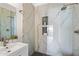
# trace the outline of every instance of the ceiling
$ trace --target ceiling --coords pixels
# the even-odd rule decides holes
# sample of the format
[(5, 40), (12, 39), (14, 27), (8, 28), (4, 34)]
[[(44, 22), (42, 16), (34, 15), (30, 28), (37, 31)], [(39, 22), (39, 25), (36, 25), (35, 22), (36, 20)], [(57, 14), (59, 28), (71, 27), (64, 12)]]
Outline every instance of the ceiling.
[(47, 4), (45, 3), (31, 3), (35, 6), (37, 6)]
[[(45, 3), (31, 3), (36, 7), (37, 6), (47, 4)], [(15, 5), (21, 5), (18, 3), (7, 3), (9, 4), (15, 7), (17, 6)]]

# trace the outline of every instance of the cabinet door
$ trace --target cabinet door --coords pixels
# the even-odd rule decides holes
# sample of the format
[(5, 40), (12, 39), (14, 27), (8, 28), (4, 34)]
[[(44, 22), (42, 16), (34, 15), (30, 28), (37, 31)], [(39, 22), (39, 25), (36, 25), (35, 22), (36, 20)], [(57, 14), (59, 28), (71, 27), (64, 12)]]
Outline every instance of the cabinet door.
[(17, 50), (10, 54), (8, 55), (13, 56), (28, 56), (28, 47), (26, 46), (23, 47)]

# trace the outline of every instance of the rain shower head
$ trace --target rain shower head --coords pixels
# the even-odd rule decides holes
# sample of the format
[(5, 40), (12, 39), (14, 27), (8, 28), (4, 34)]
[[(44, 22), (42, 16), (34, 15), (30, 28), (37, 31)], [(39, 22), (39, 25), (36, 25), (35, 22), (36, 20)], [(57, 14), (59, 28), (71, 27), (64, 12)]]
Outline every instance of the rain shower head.
[(65, 6), (61, 8), (61, 11), (66, 10), (67, 6)]
[(76, 4), (77, 5), (79, 3), (73, 3), (65, 5), (61, 8), (61, 12), (62, 11), (67, 9), (67, 6), (71, 5), (75, 5)]

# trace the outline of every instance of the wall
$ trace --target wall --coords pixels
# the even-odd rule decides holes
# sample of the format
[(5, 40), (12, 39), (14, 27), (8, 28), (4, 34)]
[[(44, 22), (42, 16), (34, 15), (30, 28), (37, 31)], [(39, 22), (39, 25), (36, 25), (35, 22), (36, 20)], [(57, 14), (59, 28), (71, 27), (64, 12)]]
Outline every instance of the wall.
[[(58, 55), (56, 54), (61, 55), (62, 52), (65, 52), (63, 53), (68, 52), (70, 54), (72, 54), (72, 42), (71, 33), (70, 36), (71, 37), (67, 38), (65, 38), (69, 36), (66, 36), (68, 33), (70, 31), (71, 31), (72, 28), (70, 27), (69, 31), (68, 30), (67, 34), (65, 31), (66, 34), (66, 35), (63, 33), (63, 34), (60, 33), (61, 27), (61, 22), (62, 24), (64, 19), (65, 20), (68, 18), (70, 20), (71, 20), (70, 23), (72, 20), (72, 17), (68, 17), (70, 16), (72, 15), (71, 12), (72, 14), (72, 10), (70, 7), (71, 10), (69, 10), (61, 12), (59, 16), (57, 14), (60, 10), (61, 7), (63, 7), (63, 4), (48, 4), (44, 5), (36, 7), (36, 11), (35, 15), (36, 13), (35, 18), (35, 25), (36, 23), (35, 27), (36, 25), (35, 29), (36, 33), (35, 32), (36, 36), (34, 37), (36, 37), (35, 41), (36, 39), (36, 50), (37, 52), (40, 44), (38, 44), (39, 42), (38, 43), (39, 39), (41, 39), (41, 25), (40, 26), (38, 25), (41, 24), (41, 20), (41, 17), (46, 16), (48, 16), (49, 20), (49, 25), (51, 25), (53, 29), (53, 33), (54, 31), (53, 35), (53, 39), (51, 40), (52, 39), (48, 39), (47, 43), (48, 41), (47, 45), (48, 45), (47, 49), (48, 49), (47, 53), (51, 55)], [(65, 25), (66, 26), (62, 28), (62, 29), (64, 33), (64, 30), (65, 28), (69, 28), (67, 27), (69, 26)], [(72, 23), (71, 23), (68, 25), (70, 26), (72, 26)], [(39, 26), (40, 28), (38, 31), (38, 26)], [(63, 39), (62, 36), (63, 35), (64, 35)], [(68, 22), (64, 23), (66, 24), (66, 23)], [(50, 40), (52, 41), (49, 41)]]
[[(59, 19), (62, 20), (58, 22), (60, 22), (59, 25), (60, 23), (59, 30), (59, 38), (58, 36), (60, 43), (61, 46), (62, 50), (61, 48), (62, 51), (61, 52), (65, 55), (72, 55), (72, 47), (73, 49), (72, 44), (72, 38), (73, 40), (72, 36), (73, 38), (72, 32), (73, 34), (72, 28), (73, 30), (73, 26), (72, 23), (73, 25), (72, 20), (72, 10), (73, 6), (67, 6), (67, 9), (63, 11), (61, 11), (59, 18), (58, 16), (58, 21)], [(61, 19), (61, 17), (62, 17), (62, 18)]]
[[(29, 52), (29, 56), (30, 55), (34, 52), (35, 43), (34, 45), (35, 37), (35, 26), (34, 13), (34, 6), (31, 4), (25, 3), (27, 4), (17, 3), (12, 3), (14, 4), (10, 3), (12, 4), (8, 3), (11, 5), (15, 7), (16, 8), (17, 20), (17, 29), (18, 41), (26, 43), (30, 44), (29, 45), (29, 50), (28, 48)], [(22, 11), (20, 14), (19, 10), (23, 10)]]
[[(46, 49), (44, 49), (47, 44), (43, 45), (43, 41), (41, 41), (40, 39), (44, 38), (41, 35), (43, 33), (41, 32), (42, 28), (41, 27), (42, 25), (41, 25), (42, 23), (41, 22), (42, 20), (41, 20), (44, 15), (48, 15), (46, 14), (47, 8), (46, 6), (45, 7), (42, 6), (42, 9), (40, 7), (37, 7), (35, 8), (35, 46), (36, 48), (35, 48), (36, 51), (40, 50), (42, 53), (45, 53), (45, 51), (44, 50), (46, 50)], [(41, 49), (40, 47), (42, 47), (42, 50)], [(43, 9), (43, 8), (45, 8)], [(44, 12), (45, 11), (45, 12)], [(42, 37), (42, 38), (41, 37)], [(39, 42), (40, 41), (40, 42)], [(40, 49), (39, 48), (40, 48)], [(42, 50), (43, 50), (43, 51)]]
[[(42, 32), (41, 32), (41, 21), (43, 16), (48, 16), (48, 19), (51, 19), (51, 16), (53, 17), (55, 17), (56, 11), (58, 10), (55, 8), (56, 5), (50, 5), (50, 4), (41, 5), (41, 6), (36, 7), (36, 9), (35, 9), (35, 31), (37, 32), (35, 34), (36, 39), (35, 40), (36, 42), (35, 42), (36, 44), (35, 45), (36, 45), (36, 49), (35, 49), (37, 51), (39, 50), (39, 44), (42, 47), (41, 43), (42, 44), (43, 41), (42, 41), (42, 38), (41, 37), (42, 37), (42, 34), (41, 34)], [(49, 23), (51, 25), (54, 23), (52, 22), (53, 19), (51, 21), (48, 21), (52, 23)], [(50, 52), (46, 52), (47, 54), (50, 54), (51, 50), (50, 50)], [(53, 10), (53, 12), (49, 12)], [(53, 47), (49, 48), (50, 49)], [(55, 51), (54, 49), (53, 51)], [(50, 45), (50, 44), (47, 44)], [(49, 14), (49, 13), (51, 13)], [(50, 14), (52, 14), (50, 15)], [(48, 42), (50, 42), (48, 41)], [(57, 48), (57, 49), (59, 49)], [(53, 16), (52, 15), (53, 15)], [(52, 28), (53, 28), (53, 27)], [(52, 42), (52, 41), (51, 41)], [(49, 47), (49, 46), (48, 46)], [(48, 49), (48, 48), (47, 48)]]
[(79, 34), (75, 33), (74, 32), (74, 31), (79, 30), (79, 5), (74, 5), (73, 12), (73, 54), (75, 55), (79, 55)]
[(29, 47), (28, 51), (29, 49), (29, 55), (30, 55), (34, 52), (35, 46), (34, 42), (35, 44), (35, 18), (34, 20), (35, 16), (34, 11), (34, 6), (30, 3), (24, 3), (23, 6), (23, 41), (24, 43), (28, 43)]

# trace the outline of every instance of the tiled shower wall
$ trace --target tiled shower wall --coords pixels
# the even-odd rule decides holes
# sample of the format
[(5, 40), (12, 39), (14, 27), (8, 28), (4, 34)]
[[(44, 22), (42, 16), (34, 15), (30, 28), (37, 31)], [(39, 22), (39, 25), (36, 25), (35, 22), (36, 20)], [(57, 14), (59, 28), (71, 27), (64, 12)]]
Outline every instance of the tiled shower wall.
[[(41, 45), (39, 44), (38, 43), (40, 38), (41, 40), (41, 31), (39, 33), (39, 30), (37, 28), (41, 22), (41, 18), (44, 16), (48, 16), (49, 20), (49, 24), (52, 25), (53, 31), (53, 37), (51, 42), (50, 40), (52, 39), (48, 39), (47, 43), (48, 47), (46, 48), (48, 48), (48, 52), (47, 53), (51, 55), (58, 55), (56, 54), (60, 55), (65, 54), (74, 55), (72, 54), (78, 55), (79, 54), (78, 49), (79, 49), (78, 44), (78, 34), (74, 34), (74, 30), (79, 27), (77, 22), (78, 22), (79, 14), (78, 13), (79, 7), (77, 4), (76, 7), (72, 6), (74, 5), (71, 6), (68, 6), (66, 10), (62, 11), (60, 10), (63, 6), (63, 4), (45, 4), (47, 5), (43, 5), (36, 7), (35, 19), (36, 23), (35, 21), (36, 26), (35, 24), (36, 28), (35, 26), (36, 34), (35, 32), (36, 36), (35, 35), (36, 39), (36, 51), (38, 51), (38, 45)], [(40, 25), (40, 30), (41, 30), (41, 26)], [(41, 43), (43, 41), (39, 42)], [(52, 44), (49, 43), (50, 41), (51, 43)], [(75, 10), (73, 9), (75, 8)], [(58, 13), (60, 14), (57, 14)], [(74, 28), (75, 27), (77, 28)]]

